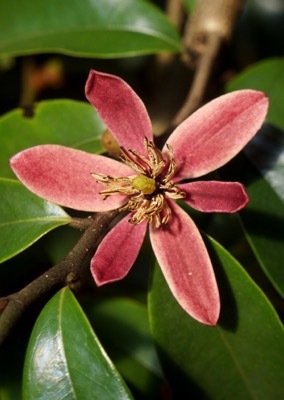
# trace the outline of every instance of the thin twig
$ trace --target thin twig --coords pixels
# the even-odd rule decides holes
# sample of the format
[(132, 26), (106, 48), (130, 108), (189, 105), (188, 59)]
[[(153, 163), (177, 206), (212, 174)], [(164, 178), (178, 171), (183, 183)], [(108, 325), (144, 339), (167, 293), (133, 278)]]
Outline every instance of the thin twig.
[(184, 14), (183, 9), (183, 2), (180, 0), (167, 0), (166, 3), (166, 12), (168, 16), (169, 19), (175, 27), (179, 30), (180, 30), (183, 22), (183, 18)]
[(19, 102), (20, 107), (25, 108), (23, 109), (29, 108), (32, 106), (37, 94), (34, 86), (32, 83), (32, 78), (35, 70), (35, 66), (34, 61), (32, 57), (24, 57), (22, 63), (22, 85), (21, 96)]
[(87, 229), (89, 226), (93, 224), (93, 219), (92, 217), (86, 218), (81, 218), (73, 217), (71, 223), (70, 221), (69, 226), (76, 229), (83, 230)]
[(173, 128), (179, 124), (200, 106), (216, 60), (220, 52), (222, 45), (230, 39), (235, 25), (236, 20), (242, 4), (242, 0), (199, 0), (196, 8), (193, 14), (188, 20), (185, 29), (184, 39), (183, 39), (185, 50), (183, 56), (184, 62), (191, 68), (196, 68), (194, 79), (187, 97), (182, 107), (179, 111), (174, 119)]
[(3, 342), (16, 322), (28, 306), (50, 290), (56, 287), (62, 287), (71, 283), (80, 276), (80, 270), (85, 259), (90, 255), (94, 254), (98, 241), (104, 233), (110, 223), (117, 215), (118, 210), (97, 214), (92, 220), (92, 224), (88, 227), (80, 239), (68, 255), (60, 262), (41, 275), (18, 292), (4, 298), (0, 299), (0, 310), (2, 305), (3, 310), (0, 319), (0, 344)]
[(202, 54), (200, 58), (198, 68), (195, 74), (190, 90), (182, 108), (179, 111), (174, 120), (174, 125), (177, 126), (178, 125), (193, 112), (197, 109), (201, 102), (203, 98), (213, 67), (214, 62), (222, 44), (222, 40), (218, 34), (213, 33), (208, 37), (207, 51)]
[[(166, 3), (165, 10), (169, 20), (174, 25), (178, 32), (181, 32), (182, 27), (184, 20), (185, 12), (184, 14), (183, 4), (181, 0), (167, 0)], [(156, 67), (158, 71), (165, 69), (168, 65), (170, 65), (174, 58), (175, 58), (175, 54), (166, 52), (165, 53), (161, 53), (157, 55), (156, 60)]]

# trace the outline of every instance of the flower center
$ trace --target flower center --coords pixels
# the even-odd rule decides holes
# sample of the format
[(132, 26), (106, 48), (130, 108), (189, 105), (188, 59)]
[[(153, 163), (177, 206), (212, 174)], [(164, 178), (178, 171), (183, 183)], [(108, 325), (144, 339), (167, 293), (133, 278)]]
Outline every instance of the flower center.
[(121, 160), (127, 165), (133, 169), (137, 176), (125, 177), (113, 177), (106, 175), (94, 173), (92, 174), (97, 180), (97, 181), (108, 188), (99, 193), (106, 198), (111, 195), (120, 193), (128, 196), (128, 201), (124, 206), (120, 208), (120, 211), (128, 211), (132, 214), (129, 223), (138, 224), (144, 221), (150, 223), (154, 223), (157, 228), (163, 224), (167, 223), (171, 214), (171, 210), (165, 198), (180, 199), (185, 197), (185, 193), (180, 190), (175, 184), (172, 179), (176, 171), (176, 164), (173, 153), (172, 148), (168, 145), (169, 156), (167, 162), (163, 157), (162, 153), (152, 142), (145, 138), (144, 143), (148, 158), (142, 155), (133, 149), (127, 151), (121, 146)]
[(153, 193), (156, 189), (156, 183), (155, 179), (142, 175), (137, 175), (132, 181), (132, 187), (137, 190), (141, 191), (144, 195), (149, 195)]

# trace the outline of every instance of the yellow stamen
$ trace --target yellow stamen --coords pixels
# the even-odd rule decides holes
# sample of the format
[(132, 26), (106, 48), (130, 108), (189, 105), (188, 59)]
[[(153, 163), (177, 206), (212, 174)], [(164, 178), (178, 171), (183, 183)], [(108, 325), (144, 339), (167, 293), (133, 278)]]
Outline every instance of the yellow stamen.
[(99, 193), (106, 198), (111, 195), (120, 194), (128, 196), (128, 202), (118, 209), (121, 211), (127, 211), (131, 213), (129, 222), (133, 224), (139, 224), (145, 221), (156, 226), (158, 228), (167, 223), (171, 214), (171, 209), (166, 199), (168, 197), (174, 199), (180, 199), (185, 197), (185, 193), (178, 187), (172, 179), (176, 172), (176, 165), (172, 148), (168, 145), (168, 156), (165, 160), (161, 151), (157, 149), (154, 143), (145, 138), (144, 143), (147, 156), (142, 155), (133, 149), (127, 150), (121, 146), (121, 159), (128, 167), (132, 168), (137, 176), (114, 177), (97, 173), (92, 173), (98, 182), (107, 188)]

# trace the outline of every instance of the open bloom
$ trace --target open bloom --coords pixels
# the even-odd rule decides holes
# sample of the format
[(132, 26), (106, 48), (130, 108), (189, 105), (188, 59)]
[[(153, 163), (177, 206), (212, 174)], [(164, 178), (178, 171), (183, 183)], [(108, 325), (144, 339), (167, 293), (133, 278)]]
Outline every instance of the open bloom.
[(263, 122), (268, 108), (268, 100), (262, 92), (247, 90), (238, 91), (219, 97), (201, 108), (177, 127), (161, 151), (153, 144), (153, 135), (150, 120), (144, 105), (135, 92), (121, 79), (112, 75), (91, 71), (86, 86), (86, 95), (118, 142), (121, 147), (121, 162), (106, 157), (56, 145), (37, 146), (20, 152), (11, 159), (11, 167), (23, 184), (39, 196), (64, 206), (80, 210), (100, 212), (116, 209), (127, 211), (128, 215), (115, 225), (102, 241), (91, 261), (91, 270), (97, 285), (118, 280), (126, 275), (136, 259), (149, 226), (150, 240), (157, 259), (172, 293), (183, 308), (198, 321), (214, 326), (219, 318), (220, 304), (218, 290), (212, 266), (200, 233), (189, 215), (176, 204), (175, 199), (180, 199), (195, 209), (205, 212), (235, 212), (243, 208), (248, 202), (246, 191), (240, 183), (211, 181), (184, 181), (202, 176), (222, 166), (237, 154), (255, 134)]

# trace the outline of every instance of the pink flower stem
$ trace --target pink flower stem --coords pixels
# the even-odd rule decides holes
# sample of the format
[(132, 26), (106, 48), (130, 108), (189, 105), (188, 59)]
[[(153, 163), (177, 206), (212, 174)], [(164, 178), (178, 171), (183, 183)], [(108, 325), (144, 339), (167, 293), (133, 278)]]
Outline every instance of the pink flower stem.
[(93, 221), (67, 256), (61, 261), (52, 267), (19, 291), (0, 299), (0, 312), (2, 311), (0, 318), (0, 345), (3, 342), (16, 322), (28, 306), (46, 293), (55, 288), (67, 286), (74, 290), (80, 288), (80, 274), (83, 263), (87, 257), (94, 254), (100, 239), (113, 219), (118, 215), (118, 210), (111, 211), (97, 214), (89, 221)]

